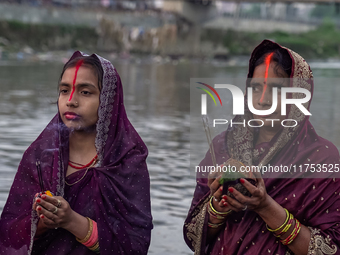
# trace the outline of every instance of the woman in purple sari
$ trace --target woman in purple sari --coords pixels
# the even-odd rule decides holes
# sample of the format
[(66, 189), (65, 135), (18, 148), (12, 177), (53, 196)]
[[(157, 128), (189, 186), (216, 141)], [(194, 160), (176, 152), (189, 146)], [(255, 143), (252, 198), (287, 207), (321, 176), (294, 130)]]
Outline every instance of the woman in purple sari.
[[(147, 148), (127, 118), (123, 102), (123, 94), (121, 80), (116, 70), (109, 61), (97, 55), (89, 56), (76, 51), (64, 67), (59, 84), (58, 113), (24, 154), (0, 219), (0, 254), (12, 255), (17, 254), (49, 254), (147, 254), (151, 236), (152, 222), (150, 203), (150, 182), (146, 164)], [(53, 193), (52, 197), (45, 194), (37, 196), (37, 192), (41, 192), (41, 186)], [(40, 169), (42, 179), (39, 183), (38, 169)]]
[[(263, 178), (256, 173), (257, 184), (253, 185), (245, 179), (240, 178), (240, 183), (251, 192), (251, 197), (244, 196), (233, 187), (227, 189), (234, 196), (223, 195), (223, 186), (219, 184), (220, 177), (213, 179), (198, 176), (196, 189), (190, 210), (184, 225), (184, 236), (188, 245), (197, 255), (210, 254), (248, 255), (259, 254), (313, 254), (317, 255), (328, 254), (340, 254), (340, 186), (339, 179), (331, 178), (305, 178), (301, 175), (296, 178)], [(317, 135), (309, 120), (295, 105), (291, 105), (286, 116), (280, 116), (280, 98), (278, 98), (278, 110), (268, 116), (258, 116), (250, 112), (246, 101), (245, 106), (246, 112), (245, 116), (236, 116), (233, 121), (240, 122), (244, 119), (255, 119), (264, 121), (266, 119), (295, 119), (297, 124), (295, 127), (283, 128), (270, 122), (259, 128), (252, 128), (235, 125), (213, 139), (213, 146), (217, 164), (221, 165), (228, 160), (234, 160), (248, 166), (283, 166), (311, 164), (325, 164), (329, 169), (339, 163), (339, 154), (337, 148), (330, 142)], [(289, 78), (278, 87), (297, 87), (307, 89), (313, 94), (313, 76), (308, 64), (297, 53), (265, 39), (253, 52), (250, 60), (247, 87), (251, 87), (254, 108), (258, 110), (268, 110), (271, 106), (273, 85), (266, 81), (270, 78)], [(213, 161), (209, 151), (199, 165), (203, 166), (213, 166)], [(309, 109), (310, 101), (303, 105)]]

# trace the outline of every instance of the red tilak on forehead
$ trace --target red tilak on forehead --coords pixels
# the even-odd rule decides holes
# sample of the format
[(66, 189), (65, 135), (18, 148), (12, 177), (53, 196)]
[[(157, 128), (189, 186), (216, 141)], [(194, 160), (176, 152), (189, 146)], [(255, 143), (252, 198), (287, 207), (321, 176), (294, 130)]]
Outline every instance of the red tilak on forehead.
[(274, 53), (273, 51), (272, 53), (271, 53), (265, 58), (265, 62), (266, 68), (265, 75), (264, 86), (262, 95), (260, 101), (262, 103), (264, 98), (264, 94), (265, 94), (267, 88), (267, 84), (268, 72), (271, 60)]
[(72, 91), (70, 95), (69, 101), (71, 101), (73, 97), (73, 95), (75, 91), (75, 85), (77, 77), (77, 74), (80, 67), (83, 63), (83, 60), (79, 60), (76, 65), (75, 75), (74, 77)]

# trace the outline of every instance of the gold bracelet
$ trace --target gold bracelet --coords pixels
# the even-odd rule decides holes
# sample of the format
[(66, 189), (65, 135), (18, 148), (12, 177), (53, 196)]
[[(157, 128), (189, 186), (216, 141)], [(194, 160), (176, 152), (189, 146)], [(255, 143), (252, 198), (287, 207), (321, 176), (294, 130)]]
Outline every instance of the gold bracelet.
[(208, 222), (208, 227), (215, 228), (217, 228), (225, 224), (225, 222), (224, 222), (217, 224), (212, 223)]
[(97, 241), (95, 245), (91, 247), (88, 248), (93, 251), (97, 249), (98, 247), (99, 249), (99, 241)]
[(287, 232), (290, 228), (292, 225), (294, 221), (294, 217), (291, 213), (288, 221), (288, 222), (284, 228), (283, 230), (282, 230), (277, 234), (274, 233), (274, 236), (279, 238), (286, 233), (287, 233)]
[(212, 217), (217, 219), (224, 220), (226, 219), (227, 215), (224, 215), (222, 216), (218, 214), (214, 213), (210, 207), (209, 203), (207, 206), (207, 210), (210, 216), (212, 216)]
[(212, 211), (216, 214), (223, 216), (230, 214), (232, 211), (233, 210), (230, 210), (226, 212), (220, 212), (215, 210), (212, 204), (213, 195), (210, 200), (210, 201), (209, 205)]
[(301, 225), (299, 221), (296, 218), (295, 221), (296, 221), (295, 226), (291, 234), (286, 239), (282, 240), (280, 240), (282, 244), (287, 245), (291, 244), (295, 239), (299, 233), (301, 229)]
[[(292, 224), (287, 224), (283, 230), (282, 231), (283, 234), (287, 232), (291, 226)], [(290, 214), (289, 220), (293, 220), (293, 218), (294, 218), (292, 214)], [(289, 223), (289, 221), (287, 222)]]
[(286, 208), (284, 208), (284, 209), (286, 213), (286, 217), (285, 221), (281, 226), (276, 229), (273, 229), (275, 230), (269, 228), (267, 224), (266, 225), (267, 229), (271, 232), (276, 232), (282, 228), (282, 227), (286, 225), (289, 219), (290, 215), (290, 214)]
[(93, 224), (92, 220), (88, 217), (86, 217), (89, 223), (89, 229), (87, 235), (82, 239), (76, 238), (77, 241), (81, 243), (84, 243), (88, 241), (92, 233), (93, 229)]

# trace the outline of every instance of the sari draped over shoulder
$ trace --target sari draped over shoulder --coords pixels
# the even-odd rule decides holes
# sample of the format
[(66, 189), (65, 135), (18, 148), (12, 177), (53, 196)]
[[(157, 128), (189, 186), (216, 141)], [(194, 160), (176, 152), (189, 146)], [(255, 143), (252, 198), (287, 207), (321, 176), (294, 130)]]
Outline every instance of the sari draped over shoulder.
[[(57, 196), (62, 196), (74, 211), (97, 222), (100, 254), (147, 254), (151, 236), (152, 220), (150, 202), (150, 182), (146, 162), (148, 152), (144, 143), (128, 119), (123, 102), (123, 91), (120, 78), (116, 70), (109, 61), (97, 55), (92, 55), (100, 60), (104, 72), (98, 112), (97, 131), (95, 143), (99, 162), (94, 166), (87, 169), (80, 170), (66, 177), (66, 173), (69, 156), (69, 131), (63, 123), (58, 113), (25, 152), (21, 161), (0, 220), (0, 254), (12, 255), (17, 254), (96, 254), (77, 241), (71, 233), (61, 228), (48, 230), (42, 237), (35, 238), (38, 219), (37, 213), (32, 208), (35, 194), (40, 191), (39, 181), (36, 164), (40, 162), (45, 188)], [(80, 52), (75, 52), (70, 60), (84, 55)]]
[[(287, 119), (295, 119), (298, 123), (296, 127), (282, 128), (270, 142), (254, 145), (255, 130), (234, 125), (213, 139), (213, 145), (217, 164), (221, 164), (231, 157), (247, 165), (269, 165), (276, 166), (285, 165), (324, 164), (328, 167), (339, 163), (339, 152), (333, 144), (317, 135), (307, 116), (302, 115), (294, 104), (289, 110)], [(267, 192), (275, 201), (295, 216), (300, 222), (311, 230), (311, 237), (309, 245), (308, 255), (340, 254), (340, 180), (335, 178), (304, 178), (303, 173), (292, 178), (264, 178)], [(184, 224), (184, 238), (189, 247), (198, 255), (209, 254), (213, 255), (222, 254), (237, 254), (241, 255), (266, 254), (294, 254), (271, 233), (267, 230), (265, 222), (254, 212), (249, 210), (238, 212), (234, 212), (228, 216), (225, 226), (211, 243), (206, 243), (208, 218), (207, 207), (210, 196), (210, 190), (208, 186), (208, 179), (198, 176), (193, 200), (186, 220)], [(306, 88), (313, 94), (313, 76), (309, 66), (302, 57), (289, 49), (283, 48), (288, 51), (292, 61), (292, 73), (290, 78), (301, 78), (291, 80), (290, 86)], [(257, 59), (262, 55), (264, 50), (270, 48), (274, 50), (283, 47), (271, 41), (265, 40), (251, 53), (250, 66), (254, 65)], [(212, 166), (213, 162), (209, 150), (199, 165), (204, 166)], [(248, 110), (245, 116), (236, 116), (233, 121), (235, 122), (251, 118), (251, 114)], [(304, 105), (309, 109), (310, 101)]]

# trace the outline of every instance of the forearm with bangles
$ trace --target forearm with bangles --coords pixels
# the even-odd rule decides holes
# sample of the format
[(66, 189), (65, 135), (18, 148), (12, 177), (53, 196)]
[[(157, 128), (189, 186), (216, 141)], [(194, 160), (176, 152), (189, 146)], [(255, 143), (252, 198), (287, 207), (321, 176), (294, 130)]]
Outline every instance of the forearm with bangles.
[(98, 232), (97, 223), (89, 218), (87, 217), (86, 217), (89, 223), (89, 229), (87, 235), (83, 238), (85, 239), (78, 239), (77, 237), (77, 241), (81, 243), (91, 250), (98, 254), (100, 253), (98, 237)]
[[(275, 237), (279, 238), (281, 243), (284, 245), (291, 245), (298, 236), (302, 228), (301, 224), (288, 210), (284, 208), (285, 213), (286, 217), (282, 225), (281, 225), (275, 229), (271, 229), (268, 225), (266, 225), (268, 230), (273, 233)], [(219, 212), (214, 209), (212, 202), (212, 197), (207, 205), (207, 211), (209, 215), (208, 226), (208, 231), (207, 242), (211, 241), (216, 234), (220, 231), (222, 226), (225, 224), (227, 217), (232, 211), (223, 212)]]
[(215, 223), (210, 221), (208, 223), (208, 227), (212, 228), (216, 228), (224, 224), (225, 221), (227, 217), (232, 211), (230, 210), (226, 212), (220, 212), (214, 209), (212, 202), (213, 197), (212, 196), (208, 204), (207, 205), (207, 210), (209, 214), (213, 219), (222, 220), (222, 222), (218, 224)]
[[(279, 227), (275, 229), (272, 229), (267, 226), (269, 225), (266, 225), (268, 230), (273, 233), (275, 237), (279, 238), (282, 244), (287, 245), (291, 244), (295, 239), (299, 233), (301, 229), (301, 225), (299, 221), (296, 219), (294, 217), (291, 213), (289, 213), (287, 209), (284, 208), (284, 209), (286, 213), (286, 218), (283, 224)], [(292, 231), (288, 231), (291, 229), (292, 228)], [(295, 222), (295, 225), (292, 224)]]
[(224, 225), (228, 216), (232, 211), (233, 210), (230, 210), (226, 212), (220, 212), (216, 210), (213, 206), (212, 201), (213, 197), (212, 196), (208, 204), (207, 205), (207, 211), (209, 216), (208, 225), (207, 242), (209, 243), (213, 238), (220, 230)]
[(280, 205), (274, 202), (267, 207), (263, 210), (257, 212), (267, 225), (267, 229), (277, 238), (278, 238), (283, 245), (287, 245), (292, 252), (297, 255), (302, 255), (307, 254), (311, 236), (310, 231), (307, 227), (301, 224), (288, 210), (284, 208)]

